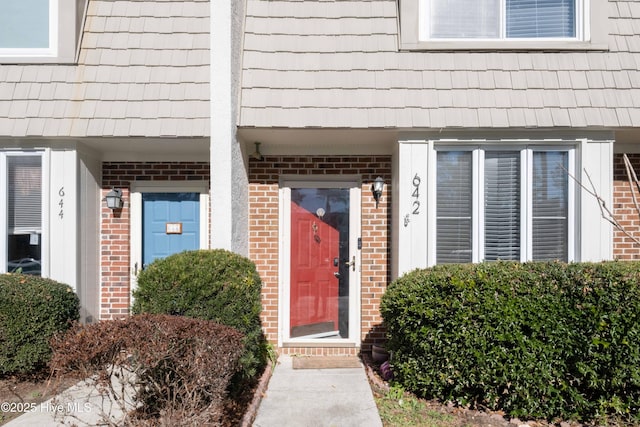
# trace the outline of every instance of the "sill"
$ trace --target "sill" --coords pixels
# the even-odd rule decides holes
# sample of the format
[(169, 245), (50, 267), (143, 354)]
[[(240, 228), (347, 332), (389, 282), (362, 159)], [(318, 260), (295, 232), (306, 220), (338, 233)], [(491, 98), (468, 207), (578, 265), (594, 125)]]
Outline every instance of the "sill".
[(27, 55), (19, 56), (0, 56), (0, 64), (6, 64), (4, 65), (15, 64), (75, 64), (76, 60), (75, 57), (66, 57), (53, 55), (49, 56), (37, 56), (35, 55), (31, 56)]
[(346, 342), (343, 340), (323, 340), (319, 339), (314, 341), (304, 340), (298, 341), (292, 340), (283, 342), (282, 347), (287, 348), (293, 348), (297, 347), (302, 348), (355, 348), (359, 347), (359, 344), (352, 341)]
[(418, 50), (422, 50), (426, 51), (430, 50), (453, 51), (465, 50), (490, 51), (568, 51), (584, 51), (588, 50), (593, 51), (606, 51), (610, 49), (607, 44), (584, 41), (566, 40), (567, 41), (549, 40), (544, 41), (540, 40), (484, 40), (480, 41), (464, 40), (431, 40), (429, 41), (420, 41), (413, 43), (401, 43), (400, 50), (414, 51)]

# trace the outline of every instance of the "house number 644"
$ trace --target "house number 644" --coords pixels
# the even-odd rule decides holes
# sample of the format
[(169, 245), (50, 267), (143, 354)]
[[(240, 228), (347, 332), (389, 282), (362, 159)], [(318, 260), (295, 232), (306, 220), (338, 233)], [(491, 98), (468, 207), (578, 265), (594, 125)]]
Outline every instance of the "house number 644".
[(64, 195), (65, 197), (64, 187), (61, 187), (58, 192), (58, 194), (60, 198), (58, 204), (60, 208), (58, 215), (61, 218), (59, 219), (63, 219), (64, 215)]

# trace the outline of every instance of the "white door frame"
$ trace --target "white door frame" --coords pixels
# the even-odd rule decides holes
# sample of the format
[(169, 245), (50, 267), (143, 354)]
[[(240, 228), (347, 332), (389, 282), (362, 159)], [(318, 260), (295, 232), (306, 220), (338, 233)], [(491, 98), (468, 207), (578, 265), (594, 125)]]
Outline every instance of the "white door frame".
[(131, 304), (133, 302), (133, 293), (137, 286), (137, 275), (141, 268), (142, 264), (142, 193), (200, 193), (199, 205), (200, 211), (200, 249), (208, 248), (209, 224), (209, 190), (206, 183), (196, 182), (148, 182), (132, 182), (130, 189), (130, 285)]
[[(360, 176), (341, 175), (336, 177), (324, 176), (315, 178), (308, 176), (289, 176), (281, 178), (279, 189), (279, 228), (280, 232), (279, 255), (279, 273), (278, 347), (322, 347), (330, 346), (359, 347), (361, 342), (361, 251), (358, 247), (358, 240), (361, 235), (361, 180)], [(328, 338), (318, 339), (311, 339), (307, 337), (290, 338), (290, 320), (289, 316), (290, 306), (290, 273), (291, 263), (290, 242), (291, 188), (349, 188), (350, 202), (349, 235), (350, 258), (355, 256), (356, 266), (356, 271), (349, 270), (349, 339)]]

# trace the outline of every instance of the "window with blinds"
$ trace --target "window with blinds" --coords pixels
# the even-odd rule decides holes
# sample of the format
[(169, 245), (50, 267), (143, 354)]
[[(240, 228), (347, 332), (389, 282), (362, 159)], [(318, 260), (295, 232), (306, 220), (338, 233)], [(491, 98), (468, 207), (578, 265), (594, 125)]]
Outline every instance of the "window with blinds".
[(42, 157), (38, 155), (28, 156), (6, 156), (7, 184), (8, 189), (7, 200), (7, 272), (21, 272), (25, 274), (41, 275), (42, 202)]
[(582, 0), (425, 0), (428, 16), (426, 20), (428, 27), (428, 39), (525, 39), (550, 38), (573, 39), (577, 37), (577, 12)]
[(566, 152), (533, 152), (532, 205), (533, 209), (532, 228), (532, 248), (534, 260), (558, 260), (567, 261), (568, 221), (568, 205), (567, 201), (568, 185), (567, 175), (568, 165), (568, 156)]
[(575, 0), (506, 0), (506, 38), (572, 38), (576, 36), (576, 27), (575, 23), (576, 7)]
[(437, 159), (437, 245), (436, 259), (438, 263), (464, 263), (472, 261), (472, 161), (471, 152), (438, 152)]
[(569, 151), (538, 150), (525, 147), (508, 151), (499, 151), (492, 147), (490, 149), (476, 148), (460, 151), (437, 150), (436, 163), (436, 264), (484, 261), (513, 260), (554, 260), (569, 261)]
[(42, 205), (42, 177), (41, 156), (11, 156), (7, 158), (8, 182), (8, 227), (10, 233), (20, 233), (36, 231), (40, 231), (41, 227)]
[(520, 260), (520, 210), (521, 202), (520, 179), (520, 152), (497, 152), (489, 151), (485, 154), (484, 171), (484, 250), (485, 254), (484, 259), (489, 261), (504, 260)]

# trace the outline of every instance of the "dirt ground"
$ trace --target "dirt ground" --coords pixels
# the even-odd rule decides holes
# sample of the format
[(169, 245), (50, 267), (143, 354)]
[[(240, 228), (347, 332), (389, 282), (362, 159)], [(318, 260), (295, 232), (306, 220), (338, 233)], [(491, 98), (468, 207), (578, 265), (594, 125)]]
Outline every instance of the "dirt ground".
[(69, 387), (74, 384), (77, 380), (69, 379), (57, 381), (44, 377), (30, 379), (20, 379), (14, 378), (0, 379), (0, 425), (4, 424), (20, 415), (25, 407), (32, 408), (34, 404), (38, 405), (43, 402), (49, 399), (59, 392)]
[[(11, 378), (7, 379), (0, 379), (0, 426), (17, 417), (24, 412), (23, 408), (32, 408), (34, 404), (38, 405), (75, 384), (79, 380), (71, 378), (60, 380), (51, 380), (45, 377), (26, 379)], [(234, 400), (227, 400), (225, 407), (226, 414), (224, 427), (234, 427), (240, 425), (244, 415), (247, 411), (251, 403), (258, 384), (256, 383), (246, 389), (243, 393)]]
[[(69, 379), (54, 381), (45, 377), (28, 380), (11, 379), (0, 379), (0, 426), (20, 415), (19, 409), (27, 404), (39, 404), (45, 401), (74, 384), (77, 380)], [(450, 406), (434, 401), (422, 401), (430, 413), (437, 412), (447, 416), (448, 421), (437, 424), (442, 426), (453, 427), (519, 427), (525, 425), (529, 427), (547, 427), (551, 426), (572, 427), (580, 427), (580, 424), (563, 422), (553, 423), (542, 421), (530, 421), (525, 422), (515, 419), (508, 419), (500, 412), (485, 412)], [(254, 395), (259, 393), (257, 384), (247, 389), (246, 392), (235, 401), (227, 401), (226, 408), (225, 427), (231, 427), (241, 425), (244, 414), (248, 411), (256, 411), (251, 406)], [(372, 363), (370, 357), (362, 357), (372, 389), (376, 397), (383, 397), (389, 390), (389, 384), (382, 379), (377, 371), (377, 366)]]

